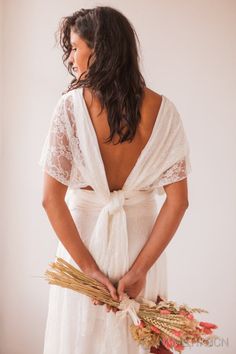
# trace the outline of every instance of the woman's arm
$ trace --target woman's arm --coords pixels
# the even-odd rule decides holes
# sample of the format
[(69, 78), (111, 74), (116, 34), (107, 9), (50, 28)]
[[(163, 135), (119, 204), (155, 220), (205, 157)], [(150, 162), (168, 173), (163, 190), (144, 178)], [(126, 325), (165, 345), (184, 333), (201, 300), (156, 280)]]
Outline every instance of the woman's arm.
[(125, 291), (131, 298), (136, 298), (145, 285), (147, 272), (156, 261), (168, 244), (174, 235), (179, 225), (188, 206), (187, 178), (180, 180), (180, 181), (163, 186), (167, 195), (166, 199), (158, 215), (150, 235), (147, 241), (135, 260), (128, 272), (121, 278), (118, 284), (117, 292), (121, 300)]
[(74, 260), (79, 266), (83, 272), (93, 273), (93, 271), (97, 271), (99, 268), (96, 263), (94, 259), (82, 241), (73, 219), (67, 206), (64, 199), (68, 187), (59, 182), (46, 173), (44, 175), (44, 181), (43, 196), (42, 205), (46, 212), (50, 222), (55, 232), (62, 243)]
[(166, 199), (158, 215), (151, 233), (146, 243), (134, 262), (129, 271), (135, 276), (141, 276), (147, 273), (148, 271), (158, 258), (166, 247), (174, 235), (182, 219), (189, 204), (188, 201), (187, 178), (185, 178), (177, 182), (164, 186), (163, 187), (167, 195)]
[(67, 206), (64, 199), (68, 187), (55, 179), (45, 172), (44, 177), (44, 183), (42, 204), (48, 216), (50, 222), (55, 232), (62, 243), (78, 266), (80, 267), (82, 271), (106, 286), (114, 300), (118, 300), (116, 289), (109, 279), (99, 268), (91, 254), (82, 241), (73, 219)]

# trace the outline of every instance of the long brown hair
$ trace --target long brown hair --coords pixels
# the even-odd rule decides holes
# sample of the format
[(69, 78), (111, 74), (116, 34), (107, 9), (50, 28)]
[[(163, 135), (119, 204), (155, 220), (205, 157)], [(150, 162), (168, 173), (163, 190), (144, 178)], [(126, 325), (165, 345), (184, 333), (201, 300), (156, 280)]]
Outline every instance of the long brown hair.
[[(145, 81), (139, 69), (139, 61), (140, 59), (135, 38), (139, 41), (137, 34), (129, 20), (119, 11), (111, 7), (105, 6), (98, 6), (91, 9), (81, 9), (68, 16), (61, 19), (57, 33), (63, 52), (62, 60), (70, 74), (74, 77), (67, 89), (64, 93), (79, 87), (88, 87), (99, 99), (102, 109), (106, 107), (108, 118), (108, 122), (110, 129), (110, 135), (105, 142), (110, 143), (116, 133), (119, 137), (118, 144), (128, 140), (131, 142), (135, 134), (137, 126), (140, 120), (140, 108), (144, 93)], [(72, 63), (67, 62), (71, 52), (70, 35), (71, 29), (81, 37), (93, 51), (88, 60), (88, 67), (86, 71), (82, 73), (77, 80), (72, 69)], [(85, 78), (81, 78), (85, 73)]]

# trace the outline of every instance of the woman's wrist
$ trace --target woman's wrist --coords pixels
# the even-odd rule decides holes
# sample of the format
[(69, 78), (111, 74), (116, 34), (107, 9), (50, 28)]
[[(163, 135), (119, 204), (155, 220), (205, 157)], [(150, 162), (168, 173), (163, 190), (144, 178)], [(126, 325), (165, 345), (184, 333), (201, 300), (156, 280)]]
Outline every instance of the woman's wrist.
[(139, 267), (131, 267), (129, 271), (130, 275), (132, 278), (139, 279), (143, 277), (146, 277), (147, 273), (148, 272), (143, 269)]
[(80, 267), (83, 272), (84, 273), (88, 275), (93, 276), (93, 274), (101, 270), (99, 268), (98, 266), (94, 260), (90, 260), (89, 262), (84, 262), (83, 266), (81, 263)]

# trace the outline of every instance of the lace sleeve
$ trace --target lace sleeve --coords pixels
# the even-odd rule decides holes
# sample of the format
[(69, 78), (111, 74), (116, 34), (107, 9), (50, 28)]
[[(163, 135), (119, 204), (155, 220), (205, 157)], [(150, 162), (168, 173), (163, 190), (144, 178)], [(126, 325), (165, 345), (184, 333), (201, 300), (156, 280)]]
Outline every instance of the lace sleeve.
[(176, 182), (181, 180), (187, 177), (186, 165), (186, 161), (187, 160), (183, 159), (179, 161), (178, 161), (164, 172), (161, 177), (158, 185), (161, 186)]
[(55, 108), (52, 116), (48, 133), (46, 137), (38, 163), (46, 173), (47, 173), (58, 181), (65, 185), (69, 186), (72, 167), (73, 158), (70, 146), (70, 131), (71, 129), (68, 117), (68, 113), (65, 106), (65, 100), (63, 95), (59, 100)]
[(177, 182), (186, 178), (191, 171), (192, 169), (189, 158), (189, 156), (186, 156), (186, 157), (178, 161), (169, 168), (162, 174), (160, 178), (157, 186), (157, 190), (158, 194), (162, 195), (166, 192), (164, 191), (163, 186), (173, 183)]

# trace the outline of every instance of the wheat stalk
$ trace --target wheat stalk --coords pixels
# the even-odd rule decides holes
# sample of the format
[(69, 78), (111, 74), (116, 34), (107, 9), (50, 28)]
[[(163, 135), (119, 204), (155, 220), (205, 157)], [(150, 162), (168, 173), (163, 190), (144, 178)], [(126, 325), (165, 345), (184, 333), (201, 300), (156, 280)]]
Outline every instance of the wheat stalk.
[[(184, 304), (179, 306), (173, 301), (161, 301), (155, 306), (150, 307), (145, 303), (140, 303), (139, 310), (137, 314), (141, 321), (139, 326), (131, 324), (130, 328), (133, 338), (146, 347), (150, 347), (155, 345), (159, 346), (161, 339), (164, 345), (168, 339), (174, 341), (176, 345), (186, 342), (196, 342), (208, 345), (209, 337), (206, 340), (203, 333), (198, 325), (198, 322), (194, 318), (190, 320), (178, 312), (182, 310), (189, 314), (192, 312), (209, 312), (199, 308), (191, 308)], [(60, 257), (56, 257), (56, 262), (50, 264), (52, 270), (48, 270), (44, 273), (49, 284), (57, 285), (69, 289), (73, 290), (109, 305), (118, 309), (120, 306), (120, 302), (113, 299), (107, 287), (103, 284), (82, 272)], [(167, 310), (172, 313), (161, 314), (161, 310)], [(180, 336), (178, 331), (182, 332)]]

